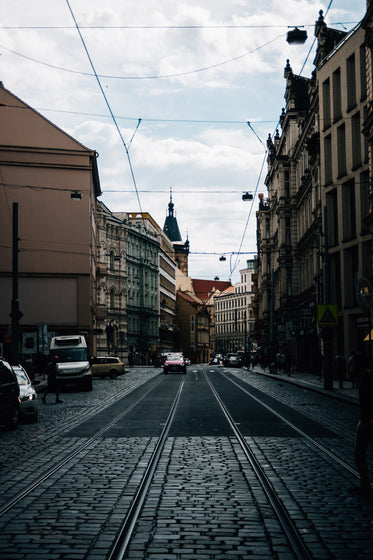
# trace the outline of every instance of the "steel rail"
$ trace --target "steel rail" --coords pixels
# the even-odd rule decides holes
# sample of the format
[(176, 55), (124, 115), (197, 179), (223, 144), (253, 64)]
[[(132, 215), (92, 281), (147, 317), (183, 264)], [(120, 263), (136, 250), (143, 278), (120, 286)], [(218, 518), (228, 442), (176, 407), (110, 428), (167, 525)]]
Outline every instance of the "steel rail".
[(272, 485), (254, 454), (248, 445), (244, 437), (240, 432), (227, 408), (211, 382), (204, 368), (204, 375), (210, 388), (221, 408), (246, 458), (250, 464), (270, 503), (287, 538), (289, 544), (297, 559), (300, 560), (312, 560), (313, 557), (304, 542), (284, 505), (278, 497)]
[(123, 522), (121, 529), (108, 556), (108, 560), (120, 560), (124, 559), (129, 543), (148, 491), (165, 445), (168, 434), (173, 421), (176, 410), (185, 381), (185, 375), (184, 375), (164, 426), (161, 434), (158, 439), (156, 446), (149, 461), (145, 472), (139, 485), (135, 496)]
[(352, 467), (347, 463), (340, 458), (327, 448), (298, 427), (268, 405), (263, 402), (258, 398), (253, 395), (247, 390), (235, 381), (231, 379), (223, 372), (223, 377), (236, 386), (242, 391), (248, 395), (262, 406), (268, 410), (286, 424), (290, 427), (304, 439), (309, 442), (312, 446), (316, 448), (335, 462), (340, 466), (359, 479), (359, 474), (357, 470)]
[(19, 502), (27, 496), (44, 482), (57, 472), (88, 447), (106, 431), (110, 429), (115, 424), (123, 417), (127, 414), (145, 398), (146, 398), (151, 391), (165, 380), (162, 377), (155, 383), (138, 399), (123, 411), (80, 446), (61, 461), (42, 474), (37, 479), (0, 508), (0, 518)]

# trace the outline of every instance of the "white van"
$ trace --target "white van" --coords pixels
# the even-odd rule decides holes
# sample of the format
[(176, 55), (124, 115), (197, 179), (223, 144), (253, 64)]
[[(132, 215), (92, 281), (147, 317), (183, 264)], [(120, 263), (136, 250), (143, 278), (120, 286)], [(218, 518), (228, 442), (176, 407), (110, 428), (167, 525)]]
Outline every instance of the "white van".
[(80, 335), (72, 335), (70, 336), (58, 336), (52, 338), (50, 346), (50, 354), (51, 358), (56, 355), (58, 356), (58, 379), (63, 383), (74, 383), (80, 388), (88, 391), (92, 390), (92, 374), (89, 360), (87, 344), (84, 336)]

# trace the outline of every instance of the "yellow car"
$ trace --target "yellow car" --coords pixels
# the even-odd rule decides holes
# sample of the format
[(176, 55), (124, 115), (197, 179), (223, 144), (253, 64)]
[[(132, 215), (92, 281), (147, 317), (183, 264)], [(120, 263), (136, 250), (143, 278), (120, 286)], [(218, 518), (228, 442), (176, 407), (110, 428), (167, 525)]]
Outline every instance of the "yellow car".
[(91, 367), (92, 375), (100, 378), (109, 377), (114, 380), (118, 375), (126, 374), (125, 365), (120, 358), (111, 356), (105, 356), (103, 357), (96, 357), (92, 359)]

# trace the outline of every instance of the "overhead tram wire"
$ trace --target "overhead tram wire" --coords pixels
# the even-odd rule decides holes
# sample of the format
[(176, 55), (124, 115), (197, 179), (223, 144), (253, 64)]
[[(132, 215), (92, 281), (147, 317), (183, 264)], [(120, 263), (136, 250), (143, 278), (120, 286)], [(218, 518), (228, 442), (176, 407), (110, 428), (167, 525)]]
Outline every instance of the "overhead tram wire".
[(256, 195), (258, 190), (259, 184), (267, 157), (267, 149), (264, 154), (264, 155), (260, 172), (256, 186), (254, 195), (250, 208), (248, 217), (245, 226), (240, 245), (239, 250), (237, 253), (236, 260), (232, 269), (232, 273), (234, 271), (238, 263), (238, 255), (241, 254), (241, 250), (246, 233), (247, 229), (251, 216), (253, 208)]
[[(302, 73), (308, 60), (314, 46), (317, 37), (314, 37), (313, 41), (300, 71), (299, 75), (302, 75)], [(261, 169), (256, 188), (255, 193), (256, 194), (258, 188), (259, 182), (261, 176), (268, 151), (266, 150), (263, 161)], [(243, 241), (250, 218), (252, 209), (253, 203), (252, 203), (242, 239), (241, 242), (240, 249), (241, 249)], [(325, 13), (325, 18), (330, 8), (334, 0), (330, 0), (329, 4)], [(264, 143), (261, 140), (256, 134), (249, 121), (247, 123), (262, 144)], [(278, 120), (275, 131), (277, 130), (280, 123)], [(237, 256), (235, 266), (233, 267), (237, 266), (237, 261), (238, 257)], [(336, 25), (335, 23), (332, 25)]]
[[(267, 156), (268, 151), (265, 149), (264, 157), (262, 163), (254, 194), (253, 199), (251, 203), (249, 212), (240, 244), (238, 252), (234, 254), (237, 254), (236, 259), (231, 271), (231, 275), (237, 266), (238, 262), (239, 255), (242, 254), (241, 250), (246, 233), (248, 225), (250, 220), (255, 199), (258, 189), (260, 180), (263, 172), (264, 166)], [(247, 124), (261, 144), (265, 147), (264, 143), (255, 131), (250, 122), (251, 121), (247, 121)]]
[[(314, 36), (312, 43), (305, 60), (300, 71), (299, 76), (301, 76), (307, 62), (310, 56), (313, 49), (314, 45), (316, 41), (316, 36)], [(333, 2), (333, 0), (330, 0), (329, 4), (325, 13), (325, 17), (324, 15), (325, 18)], [(336, 25), (334, 24), (329, 24), (332, 25)]]
[[(172, 30), (197, 29), (251, 29), (274, 28), (289, 28), (290, 25), (274, 25), (230, 24), (215, 24), (213, 25), (79, 25), (80, 29), (107, 30), (153, 30), (151, 29), (157, 30), (168, 29)], [(57, 26), (38, 25), (32, 26), (14, 26), (0, 25), (0, 29), (17, 30), (62, 30), (75, 29), (75, 26)], [(331, 22), (330, 25), (342, 25), (357, 24), (356, 20), (351, 22)], [(312, 27), (314, 24), (304, 24), (297, 27)], [(290, 27), (295, 27), (293, 24)], [(329, 11), (330, 4), (328, 8)]]
[[(124, 146), (128, 161), (131, 175), (134, 186), (136, 193), (139, 206), (139, 209), (142, 215), (141, 204), (133, 169), (131, 160), (128, 148), (119, 127), (115, 117), (113, 113), (109, 102), (103, 88), (100, 80), (96, 72), (93, 62), (91, 58), (75, 17), (70, 5), (69, 0), (66, 0), (66, 2), (74, 22), (85, 51), (87, 55), (89, 61), (93, 72), (111, 116), (117, 131)], [(139, 119), (137, 128), (136, 128), (135, 132), (140, 124), (141, 119)], [(133, 136), (131, 140), (132, 143)]]
[[(116, 29), (132, 29), (136, 30), (143, 29), (209, 29), (220, 28), (224, 29), (259, 28), (281, 28), (285, 26), (277, 25), (196, 25), (174, 26), (78, 26), (68, 1), (66, 0), (75, 23), (75, 27), (78, 31), (85, 48), (88, 56), (89, 56), (83, 39), (81, 34), (80, 29), (105, 29), (109, 30)], [(262, 45), (228, 60), (208, 66), (193, 70), (174, 74), (164, 75), (134, 76), (118, 76), (100, 75), (99, 78), (110, 79), (141, 80), (148, 79), (163, 79), (179, 77), (212, 69), (232, 62), (255, 52), (265, 47), (284, 35), (280, 35)], [(44, 65), (57, 70), (83, 75), (91, 75), (88, 73), (82, 72), (53, 65), (33, 58), (8, 48), (0, 44), (0, 48), (36, 63)], [(31, 29), (72, 29), (72, 26), (0, 26), (0, 29), (19, 29), (24, 30)], [(330, 25), (343, 25), (354, 24), (357, 22), (335, 22)], [(333, 1), (334, 0), (330, 0), (325, 16), (327, 14)], [(311, 25), (306, 24), (301, 27), (311, 27)], [(99, 76), (94, 72), (96, 80)], [(290, 27), (286, 26), (287, 30)], [(93, 69), (91, 60), (90, 61)]]
[[(155, 117), (151, 118), (141, 117), (143, 118), (116, 115), (116, 119), (129, 120), (135, 121), (150, 122), (175, 123), (196, 124), (235, 124), (240, 125), (247, 124), (248, 121), (242, 120), (233, 120), (189, 119), (176, 118), (172, 119), (160, 118)], [(110, 115), (95, 113), (91, 113), (76, 111), (55, 109), (43, 108), (36, 108), (37, 111), (47, 111), (59, 113), (63, 113), (75, 115), (105, 118), (111, 117)], [(274, 120), (260, 120), (254, 121), (258, 124), (278, 122), (278, 119)]]
[[(142, 80), (167, 79), (199, 73), (219, 67), (236, 61), (260, 50), (284, 36), (284, 34), (280, 34), (266, 43), (233, 58), (213, 64), (208, 66), (173, 74), (140, 76), (128, 76), (98, 75), (95, 71), (91, 59), (77, 23), (75, 24), (82, 41), (96, 78), (97, 80), (100, 78), (118, 80)], [(76, 70), (65, 68), (38, 60), (8, 48), (0, 44), (0, 48), (31, 61), (35, 63), (43, 65), (53, 69), (84, 76), (93, 76), (88, 72), (83, 72)]]

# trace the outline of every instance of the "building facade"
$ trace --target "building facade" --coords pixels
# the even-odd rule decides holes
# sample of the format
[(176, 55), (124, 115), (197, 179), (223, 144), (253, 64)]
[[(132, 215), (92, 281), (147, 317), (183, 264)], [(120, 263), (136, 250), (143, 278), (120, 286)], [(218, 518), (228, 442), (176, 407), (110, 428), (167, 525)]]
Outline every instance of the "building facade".
[(198, 298), (178, 290), (177, 295), (177, 322), (178, 332), (176, 349), (180, 351), (194, 363), (204, 363), (208, 362), (210, 353), (210, 316), (206, 307)]
[[(369, 163), (368, 140), (363, 131), (363, 124), (367, 114), (367, 94), (365, 33), (361, 25), (357, 25), (326, 57), (316, 61), (319, 87), (320, 109), (320, 172), (324, 195), (326, 247), (328, 259), (327, 264), (326, 289), (328, 300), (338, 306), (338, 324), (336, 328), (335, 347), (337, 353), (349, 353), (353, 350), (363, 350), (364, 328), (362, 324), (362, 313), (356, 297), (359, 279), (371, 277), (371, 233), (364, 223), (364, 218), (369, 214), (369, 184), (370, 180)], [(326, 32), (321, 21), (316, 29), (316, 36)]]
[(268, 190), (268, 199), (260, 194), (258, 217), (258, 291), (261, 333), (258, 341), (265, 349), (267, 360), (271, 362), (279, 351), (297, 362), (298, 369), (318, 367), (315, 360), (320, 353), (317, 320), (317, 304), (322, 302), (322, 196), (319, 175), (318, 89), (315, 77), (309, 79), (294, 75), (288, 60), (284, 72), (286, 83), (285, 97), (286, 103), (280, 118), (282, 134), (277, 131), (273, 140), (270, 136), (267, 141), (268, 153), (268, 172), (265, 180)]
[(98, 302), (96, 318), (97, 354), (114, 354), (131, 363), (149, 363), (165, 352), (174, 350), (176, 333), (175, 324), (176, 309), (175, 264), (172, 244), (158, 225), (148, 213), (111, 212), (102, 202), (98, 202), (98, 226), (99, 240), (97, 276), (98, 280)]
[(148, 364), (152, 362), (152, 357), (156, 351), (159, 341), (159, 311), (160, 307), (159, 270), (159, 256), (160, 244), (157, 232), (157, 225), (148, 213), (122, 213), (114, 212), (115, 216), (125, 220), (128, 227), (126, 241), (127, 298), (127, 339), (130, 364), (134, 363)]
[(98, 200), (97, 207), (98, 232), (97, 277), (97, 292), (98, 296), (95, 328), (97, 344), (97, 355), (115, 355), (121, 358), (124, 362), (128, 364), (127, 319), (127, 295), (126, 291), (127, 281), (127, 265), (126, 252), (128, 227), (107, 208), (102, 202)]
[(229, 287), (220, 293), (214, 296), (215, 338), (215, 353), (224, 354), (231, 352), (242, 352), (251, 351), (253, 347), (255, 322), (254, 309), (254, 276), (256, 273), (256, 259), (247, 260), (247, 268), (240, 270), (241, 281), (233, 286)]
[[(373, 0), (367, 0), (367, 9), (366, 14), (362, 22), (362, 26), (365, 32), (366, 77), (367, 89), (367, 101), (363, 132), (368, 141), (369, 173), (369, 197), (370, 203), (368, 213), (363, 217), (364, 225), (373, 233), (373, 184), (372, 180), (373, 174)], [(369, 278), (373, 281), (373, 263), (371, 263), (371, 270)], [(373, 249), (371, 252), (371, 259), (373, 256)]]
[[(261, 340), (268, 360), (272, 362), (277, 352), (284, 352), (297, 368), (320, 374), (322, 355), (332, 340), (333, 351), (347, 355), (353, 350), (364, 350), (361, 326), (364, 322), (356, 297), (359, 279), (371, 276), (371, 234), (364, 221), (369, 212), (369, 170), (368, 143), (363, 131), (363, 125), (367, 115), (366, 47), (364, 30), (360, 24), (348, 34), (327, 27), (322, 12), (314, 27), (318, 45), (315, 61), (315, 70), (311, 78), (295, 76), (288, 61), (285, 68), (286, 92), (286, 105), (280, 118), (282, 133), (268, 139), (268, 171), (266, 179), (268, 199), (261, 198), (257, 215), (258, 241), (258, 312)], [(333, 311), (331, 325), (326, 331), (318, 314), (321, 304)]]
[(166, 234), (158, 227), (158, 236), (160, 244), (159, 257), (159, 302), (160, 306), (159, 313), (159, 339), (157, 351), (157, 356), (164, 353), (175, 350), (177, 328), (176, 330), (176, 281), (175, 277), (176, 263), (173, 257), (174, 253), (172, 244)]
[(0, 167), (1, 171), (0, 212), (1, 245), (0, 254), (0, 353), (11, 359), (10, 352), (12, 337), (10, 330), (10, 318), (14, 264), (12, 255), (14, 244), (12, 232), (14, 223), (14, 204), (18, 210), (17, 281), (20, 316), (19, 323), (20, 354), (34, 358), (48, 354), (50, 337), (55, 334), (86, 334), (91, 353), (95, 351), (95, 337), (93, 333), (96, 311), (96, 255), (97, 241), (96, 218), (96, 199), (101, 193), (97, 165), (97, 153), (85, 147), (18, 98), (0, 84), (0, 99), (2, 123), (0, 130)]

